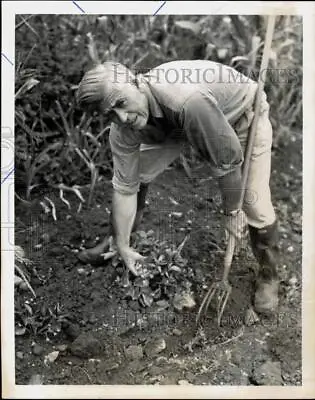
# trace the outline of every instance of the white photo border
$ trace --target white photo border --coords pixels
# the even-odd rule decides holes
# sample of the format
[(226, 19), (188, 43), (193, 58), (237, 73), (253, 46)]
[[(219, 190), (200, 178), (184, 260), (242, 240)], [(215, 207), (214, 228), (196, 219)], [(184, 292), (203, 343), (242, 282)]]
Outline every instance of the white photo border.
[[(315, 341), (313, 333), (315, 317), (315, 244), (315, 221), (314, 204), (315, 186), (314, 182), (315, 168), (315, 137), (314, 133), (315, 121), (315, 87), (314, 83), (315, 73), (315, 2), (246, 2), (223, 1), (219, 2), (179, 1), (41, 1), (2, 1), (2, 57), (1, 148), (2, 157), (1, 168), (1, 336), (2, 370), (2, 398), (46, 398), (175, 398), (315, 398), (315, 345)], [(302, 310), (303, 332), (302, 352), (303, 356), (303, 385), (298, 387), (207, 386), (187, 386), (107, 385), (93, 386), (79, 385), (41, 386), (15, 385), (14, 322), (14, 135), (14, 92), (15, 18), (15, 14), (84, 14), (120, 15), (124, 14), (143, 15), (169, 14), (190, 15), (222, 15), (229, 14), (256, 15), (303, 15), (303, 260), (303, 306)]]

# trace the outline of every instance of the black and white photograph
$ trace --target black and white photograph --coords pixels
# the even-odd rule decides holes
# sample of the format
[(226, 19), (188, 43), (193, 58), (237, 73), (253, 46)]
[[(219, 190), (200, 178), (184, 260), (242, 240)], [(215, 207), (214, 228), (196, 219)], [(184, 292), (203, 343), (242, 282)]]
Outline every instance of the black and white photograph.
[[(105, 386), (98, 394), (99, 398), (111, 397), (106, 388), (126, 387), (121, 398), (165, 398), (169, 386), (180, 397), (201, 393), (210, 399), (213, 387), (231, 388), (223, 393), (232, 398), (234, 388), (250, 389), (264, 390), (291, 387), (293, 396), (307, 382), (309, 389), (305, 398), (314, 396), (314, 382), (303, 378), (303, 299), (314, 302), (310, 294), (303, 295), (305, 276), (310, 276), (311, 260), (302, 254), (312, 241), (309, 236), (304, 247), (305, 224), (303, 187), (306, 183), (303, 160), (305, 148), (305, 101), (303, 94), (305, 52), (304, 16), (288, 6), (267, 12), (232, 12), (219, 1), (212, 13), (202, 13), (189, 2), (151, 2), (152, 13), (125, 13), (126, 2), (108, 2), (121, 4), (120, 11), (89, 12), (90, 2), (65, 2), (74, 12), (46, 12), (44, 7), (14, 14), (14, 49), (2, 53), (2, 64), (14, 74), (12, 127), (2, 127), (2, 139), (14, 143), (12, 166), (1, 169), (1, 183), (10, 183), (14, 216), (13, 240), (7, 239), (12, 253), (12, 300), (2, 299), (2, 307), (9, 301), (12, 318), (12, 331), (8, 343), (13, 343), (14, 386), (27, 388), (38, 387), (32, 398), (59, 398), (51, 392), (41, 392), (41, 387), (75, 388), (77, 398), (92, 398), (93, 388)], [(177, 3), (177, 11), (166, 11), (170, 3)], [(141, 392), (127, 392), (141, 386)], [(183, 12), (188, 3), (192, 12)]]

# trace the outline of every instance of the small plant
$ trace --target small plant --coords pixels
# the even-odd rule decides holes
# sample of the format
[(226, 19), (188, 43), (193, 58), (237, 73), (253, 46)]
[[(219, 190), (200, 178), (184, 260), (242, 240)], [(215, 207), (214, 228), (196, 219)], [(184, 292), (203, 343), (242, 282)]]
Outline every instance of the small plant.
[(37, 296), (36, 295), (34, 291), (29, 282), (30, 278), (27, 269), (31, 264), (31, 261), (26, 257), (23, 249), (19, 246), (15, 246), (15, 270), (20, 277), (19, 279), (15, 274), (15, 285), (17, 286), (23, 283), (24, 281), (24, 284), (30, 291), (35, 298)]
[[(191, 287), (194, 274), (193, 270), (189, 265), (188, 260), (183, 257), (181, 253), (185, 244), (188, 239), (188, 235), (179, 246), (171, 245), (165, 241), (160, 241), (154, 238), (154, 231), (152, 230), (147, 232), (139, 231), (133, 234), (133, 248), (146, 257), (146, 261), (143, 266), (140, 276), (133, 278), (126, 284), (119, 279), (119, 286), (127, 286), (123, 288), (123, 299), (129, 300), (138, 301), (141, 307), (150, 307), (155, 305), (158, 307), (174, 307), (178, 309), (182, 307), (191, 308), (194, 304), (192, 297)], [(111, 263), (115, 268), (122, 261), (117, 252), (111, 259)]]
[(68, 321), (69, 314), (65, 313), (60, 304), (58, 303), (50, 307), (45, 304), (47, 303), (31, 303), (18, 297), (15, 302), (15, 334), (18, 336), (22, 336), (28, 333), (37, 336), (43, 336), (49, 339), (60, 333), (64, 324)]
[[(50, 307), (46, 305), (45, 301), (41, 302), (34, 301), (36, 294), (30, 283), (30, 272), (27, 270), (32, 266), (32, 262), (27, 258), (23, 249), (19, 246), (15, 246), (15, 269), (16, 273), (15, 278), (15, 336), (22, 336), (27, 333), (31, 333), (35, 335), (43, 335), (47, 337), (54, 336), (60, 332), (62, 325), (68, 316), (64, 311), (62, 307), (59, 303)], [(29, 299), (22, 293), (26, 290), (32, 293), (33, 299)]]

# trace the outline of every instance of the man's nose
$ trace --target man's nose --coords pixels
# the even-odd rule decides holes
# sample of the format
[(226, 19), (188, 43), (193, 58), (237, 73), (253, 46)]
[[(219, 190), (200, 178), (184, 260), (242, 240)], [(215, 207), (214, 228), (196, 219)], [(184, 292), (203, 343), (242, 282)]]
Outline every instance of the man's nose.
[(125, 124), (127, 121), (128, 115), (126, 111), (122, 110), (115, 110), (115, 112), (119, 120), (122, 124)]

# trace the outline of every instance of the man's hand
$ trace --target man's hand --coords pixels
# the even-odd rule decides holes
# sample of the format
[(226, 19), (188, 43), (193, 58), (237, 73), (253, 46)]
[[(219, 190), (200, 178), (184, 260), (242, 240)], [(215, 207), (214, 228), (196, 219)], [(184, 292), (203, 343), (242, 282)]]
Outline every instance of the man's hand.
[(146, 258), (131, 248), (129, 247), (121, 247), (123, 248), (118, 248), (119, 253), (128, 269), (136, 276), (138, 276), (141, 271), (141, 265), (145, 260)]
[(231, 235), (230, 234), (234, 235), (236, 239), (240, 242), (243, 238), (247, 236), (247, 219), (245, 214), (241, 209), (230, 215), (226, 215), (224, 216), (225, 220), (224, 224), (227, 235)]

